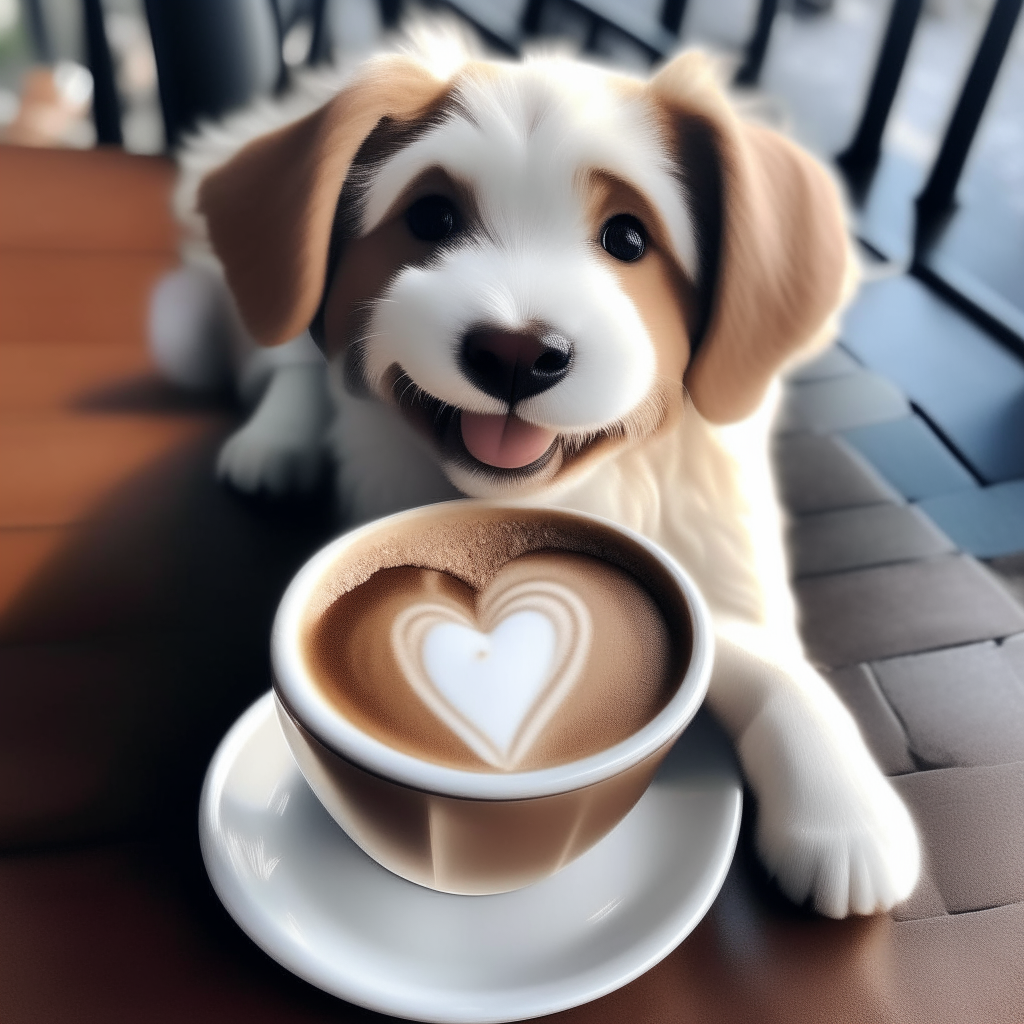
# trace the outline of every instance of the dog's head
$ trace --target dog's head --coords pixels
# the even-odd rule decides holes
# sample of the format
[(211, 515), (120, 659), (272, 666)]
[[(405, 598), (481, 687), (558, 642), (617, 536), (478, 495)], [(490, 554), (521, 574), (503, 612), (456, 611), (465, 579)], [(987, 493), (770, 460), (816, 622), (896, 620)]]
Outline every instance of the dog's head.
[(692, 52), (675, 59), (647, 84), (563, 59), (511, 64), (467, 62), (445, 77), (408, 55), (371, 61), (346, 89), (316, 112), (250, 144), (203, 181), (198, 201), (245, 322), (260, 343), (278, 344), (308, 327), (344, 372), (346, 386), (390, 405), (426, 434), (451, 482), (467, 494), (525, 493), (569, 477), (601, 456), (666, 428), (680, 415), (687, 393), (699, 413), (718, 424), (742, 419), (757, 406), (778, 366), (827, 330), (847, 279), (848, 249), (839, 199), (828, 175), (808, 156), (776, 133), (740, 121), (717, 86), (706, 58)]

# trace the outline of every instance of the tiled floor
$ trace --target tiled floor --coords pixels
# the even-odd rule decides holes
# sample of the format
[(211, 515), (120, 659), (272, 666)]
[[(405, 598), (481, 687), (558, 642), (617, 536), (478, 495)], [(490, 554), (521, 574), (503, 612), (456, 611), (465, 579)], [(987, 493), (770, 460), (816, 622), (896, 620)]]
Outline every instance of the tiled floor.
[(896, 420), (858, 427), (843, 432), (842, 437), (859, 452), (908, 500), (913, 501), (977, 488), (979, 483), (919, 415), (913, 414)]
[(1024, 630), (1024, 609), (993, 583), (991, 575), (971, 557), (960, 554), (850, 570), (798, 580), (794, 587), (801, 608), (807, 649), (815, 661), (834, 667), (1007, 636)]
[(843, 322), (842, 345), (867, 367), (891, 380), (936, 426), (983, 482), (992, 484), (1024, 477), (1024, 362), (916, 280), (906, 275), (865, 284)]
[(815, 433), (831, 433), (877, 423), (882, 423), (908, 416), (911, 410), (906, 398), (891, 382), (879, 375), (858, 367), (840, 376), (791, 383), (779, 428), (783, 431), (809, 431)]
[[(906, 723), (910, 751), (917, 764), (970, 767), (1024, 761), (1024, 686), (1003, 646), (987, 642), (911, 655), (875, 663), (872, 670), (880, 688), (901, 722)], [(984, 692), (986, 699), (979, 700), (979, 692)]]
[[(1019, 854), (1024, 835), (1024, 602), (1013, 597), (1012, 586), (1024, 583), (1024, 553), (991, 560), (1007, 587), (972, 555), (987, 555), (995, 545), (1024, 547), (1024, 479), (984, 487), (915, 410), (885, 420), (878, 397), (892, 389), (838, 346), (791, 377), (774, 452), (782, 499), (790, 511), (789, 546), (804, 643), (854, 717), (877, 760), (906, 801), (920, 829), (924, 850), (923, 877), (911, 897), (892, 912), (902, 942), (915, 935), (928, 942), (935, 963), (951, 942), (957, 949), (946, 962), (953, 988), (969, 984), (972, 937), (991, 936), (1024, 905), (1024, 868)], [(1019, 1019), (1019, 1007), (972, 1004), (969, 1012), (953, 1012), (943, 1019)], [(825, 387), (844, 400), (816, 405), (805, 396)], [(918, 1007), (927, 998), (915, 990)]]
[(951, 540), (917, 509), (905, 505), (877, 504), (836, 510), (803, 517), (791, 525), (790, 535), (793, 546), (793, 575), (798, 578), (845, 570), (908, 561), (952, 552), (955, 548)]
[[(840, 344), (791, 376), (778, 424), (784, 488), (786, 473), (811, 474), (814, 452), (821, 448), (834, 486), (842, 488), (842, 499), (833, 504), (816, 488), (798, 487), (801, 513), (870, 503), (873, 485), (862, 480), (838, 482), (839, 465), (849, 464), (851, 451), (870, 465), (892, 490), (927, 516), (959, 549), (992, 562), (992, 568), (1005, 575), (1012, 588), (1022, 575), (1021, 566), (1004, 560), (1024, 551), (1024, 365), (914, 280), (899, 278), (868, 286), (846, 316)], [(893, 522), (885, 530), (906, 530), (909, 520), (886, 513)], [(894, 551), (904, 542), (893, 536), (886, 541)], [(837, 461), (833, 448), (844, 447), (844, 457)], [(877, 538), (871, 542), (881, 558), (883, 554)], [(864, 492), (859, 500), (849, 488)], [(840, 557), (837, 547), (830, 557)]]
[(987, 488), (930, 497), (921, 502), (920, 507), (964, 549), (984, 558), (1008, 555), (1021, 550), (1024, 545), (1024, 479), (1000, 483)]

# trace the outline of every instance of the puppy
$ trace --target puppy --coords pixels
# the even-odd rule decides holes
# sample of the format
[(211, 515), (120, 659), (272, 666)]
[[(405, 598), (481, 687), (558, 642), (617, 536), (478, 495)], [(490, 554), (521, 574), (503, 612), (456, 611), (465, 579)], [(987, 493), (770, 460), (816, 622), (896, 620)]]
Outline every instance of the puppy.
[[(885, 910), (909, 895), (919, 874), (919, 847), (912, 819), (869, 755), (853, 719), (805, 657), (797, 632), (766, 445), (782, 366), (825, 345), (855, 278), (839, 198), (828, 173), (784, 137), (737, 117), (703, 55), (685, 52), (646, 82), (558, 57), (497, 64), (431, 44), (418, 52), (377, 55), (328, 98), (309, 90), (290, 107), (265, 107), (200, 139), (187, 156), (181, 210), (194, 235), (192, 269), (165, 287), (198, 293), (209, 322), (285, 353), (248, 361), (248, 377), (269, 382), (254, 417), (222, 453), (221, 472), (243, 488), (299, 486), (311, 479), (328, 408), (317, 345), (327, 358), (334, 417), (330, 432), (342, 502), (354, 521), (460, 494), (512, 498), (598, 513), (650, 536), (669, 550), (696, 579), (715, 615), (717, 654), (709, 705), (731, 734), (758, 806), (757, 845), (766, 867), (790, 897), (834, 918)], [(216, 295), (221, 267), (235, 305)]]

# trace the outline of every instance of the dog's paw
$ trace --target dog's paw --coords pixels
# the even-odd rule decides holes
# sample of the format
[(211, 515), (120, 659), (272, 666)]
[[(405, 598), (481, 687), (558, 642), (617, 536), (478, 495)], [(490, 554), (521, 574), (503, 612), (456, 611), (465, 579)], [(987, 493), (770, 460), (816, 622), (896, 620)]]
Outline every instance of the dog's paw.
[(827, 709), (821, 715), (787, 701), (784, 707), (771, 703), (752, 721), (739, 742), (739, 754), (758, 799), (757, 847), (762, 860), (783, 891), (797, 903), (809, 902), (819, 913), (835, 918), (886, 911), (909, 896), (917, 881), (920, 867), (920, 847), (915, 827), (902, 801), (874, 763), (854, 725)]
[(278, 497), (295, 492), (307, 492), (315, 487), (322, 471), (323, 453), (319, 445), (310, 445), (306, 439), (273, 432), (254, 419), (234, 433), (221, 448), (217, 463), (217, 477), (243, 492), (253, 494), (262, 491)]
[(323, 367), (314, 363), (279, 367), (274, 373), (255, 412), (247, 423), (227, 440), (220, 452), (217, 465), (218, 477), (246, 493), (265, 491), (275, 496), (312, 490), (319, 478), (324, 464), (324, 433), (330, 417), (330, 405), (325, 384)]

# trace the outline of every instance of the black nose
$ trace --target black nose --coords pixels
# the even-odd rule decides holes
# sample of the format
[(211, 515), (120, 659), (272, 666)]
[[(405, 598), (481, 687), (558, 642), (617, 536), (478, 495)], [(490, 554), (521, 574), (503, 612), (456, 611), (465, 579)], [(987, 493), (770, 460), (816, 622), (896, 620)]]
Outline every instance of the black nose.
[(573, 358), (573, 348), (569, 341), (557, 333), (508, 332), (494, 329), (479, 329), (467, 333), (462, 340), (461, 367), (468, 379), (486, 393), (509, 403), (510, 407), (516, 403), (553, 387), (567, 375)]

